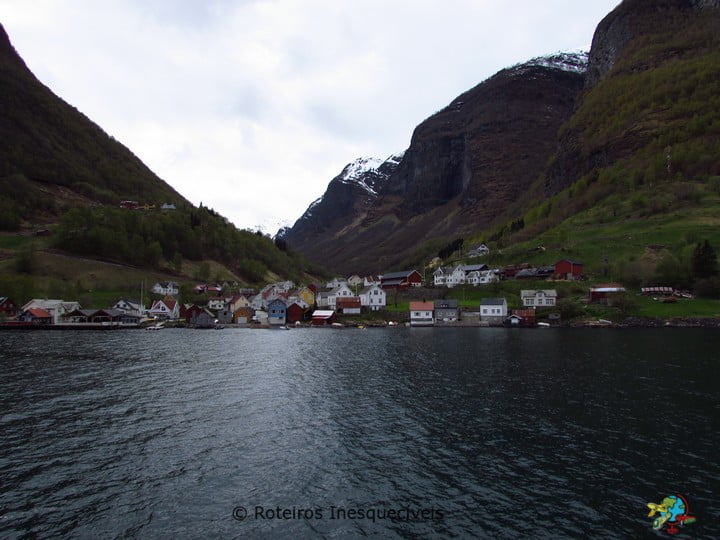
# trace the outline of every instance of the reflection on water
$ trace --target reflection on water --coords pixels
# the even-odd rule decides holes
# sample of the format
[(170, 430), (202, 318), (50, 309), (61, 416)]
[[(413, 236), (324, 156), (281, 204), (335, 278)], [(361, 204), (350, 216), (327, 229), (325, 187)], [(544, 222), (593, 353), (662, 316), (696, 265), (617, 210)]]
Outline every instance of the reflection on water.
[(719, 333), (710, 329), (621, 330), (398, 329), (333, 331), (329, 329), (190, 331), (84, 333), (64, 332), (0, 333), (3, 377), (0, 381), (1, 536), (146, 537), (343, 537), (375, 534), (411, 538), (420, 536), (543, 537), (641, 537), (652, 534), (645, 504), (680, 490), (688, 499), (699, 521), (687, 529), (702, 539), (720, 536), (718, 448), (720, 444)]

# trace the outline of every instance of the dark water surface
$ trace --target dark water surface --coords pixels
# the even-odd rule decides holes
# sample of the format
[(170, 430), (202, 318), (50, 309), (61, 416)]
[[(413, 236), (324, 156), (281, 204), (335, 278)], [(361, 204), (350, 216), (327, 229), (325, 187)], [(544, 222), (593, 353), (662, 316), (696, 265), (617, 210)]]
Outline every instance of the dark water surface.
[(606, 330), (408, 329), (333, 330), (326, 329), (193, 331), (187, 330), (92, 332), (0, 332), (0, 537), (147, 538), (322, 537), (655, 538), (646, 505), (678, 491), (686, 496), (698, 521), (679, 536), (720, 539), (720, 331), (687, 329)]

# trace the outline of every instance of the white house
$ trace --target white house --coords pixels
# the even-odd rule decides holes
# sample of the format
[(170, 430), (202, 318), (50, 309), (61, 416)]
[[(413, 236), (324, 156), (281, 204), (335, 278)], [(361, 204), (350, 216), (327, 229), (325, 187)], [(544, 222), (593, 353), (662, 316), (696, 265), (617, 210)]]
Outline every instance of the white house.
[(468, 273), (466, 279), (467, 283), (473, 285), (473, 286), (489, 284), (490, 283), (499, 282), (499, 277), (498, 273), (493, 270), (481, 270), (479, 271), (473, 271)]
[(363, 285), (363, 278), (362, 278), (356, 274), (354, 274), (347, 279), (347, 283), (350, 288), (354, 289)]
[(343, 283), (337, 286), (330, 291), (328, 295), (328, 303), (330, 308), (334, 309), (336, 305), (336, 299), (339, 297), (350, 297), (355, 296), (351, 289), (348, 287), (347, 283), (343, 282)]
[(440, 267), (435, 270), (433, 274), (434, 280), (434, 286), (446, 286), (448, 277), (452, 274), (452, 267)]
[(81, 309), (80, 303), (73, 301), (66, 301), (54, 299), (32, 299), (23, 306), (20, 311), (24, 312), (30, 309), (42, 309), (48, 312), (52, 318), (52, 323), (57, 324), (61, 322), (61, 318), (67, 313)]
[(335, 277), (330, 281), (326, 283), (326, 288), (331, 289), (333, 289), (343, 284), (347, 284), (347, 281), (343, 278), (339, 277)]
[[(480, 264), (478, 265), (458, 265), (454, 267), (446, 267), (438, 269), (434, 273), (434, 281), (435, 285), (444, 285), (449, 288), (459, 285), (469, 283), (468, 279), (470, 274), (476, 272), (483, 272), (488, 270), (488, 266), (484, 264)], [(477, 274), (475, 279), (478, 279)]]
[(164, 295), (177, 295), (179, 291), (178, 283), (174, 282), (158, 282), (151, 289), (153, 293)]
[(168, 296), (162, 300), (158, 300), (154, 301), (151, 307), (148, 311), (148, 315), (160, 319), (167, 319), (174, 320), (179, 318), (179, 303), (173, 298)]
[(538, 307), (555, 306), (557, 302), (557, 290), (521, 290), (521, 298), (524, 307)]
[(226, 302), (224, 298), (212, 298), (208, 300), (207, 308), (212, 311), (218, 311), (224, 309), (226, 305)]
[(316, 304), (318, 308), (330, 308), (330, 301), (329, 299), (330, 295), (330, 291), (318, 291), (316, 295)]
[(377, 283), (364, 288), (360, 293), (361, 305), (371, 311), (383, 310), (386, 305), (386, 292)]
[(410, 313), (410, 326), (432, 326), (434, 323), (434, 302), (427, 302), (411, 301), (409, 305)]
[(481, 257), (489, 254), (490, 252), (489, 248), (483, 243), (472, 249), (467, 252), (467, 256), (470, 258)]
[(480, 317), (481, 321), (486, 321), (492, 324), (501, 324), (506, 319), (508, 314), (507, 307), (507, 303), (505, 298), (485, 298), (481, 300), (480, 309)]
[(127, 315), (131, 315), (140, 317), (144, 315), (145, 310), (145, 306), (134, 300), (120, 299), (113, 305), (111, 309), (120, 311)]

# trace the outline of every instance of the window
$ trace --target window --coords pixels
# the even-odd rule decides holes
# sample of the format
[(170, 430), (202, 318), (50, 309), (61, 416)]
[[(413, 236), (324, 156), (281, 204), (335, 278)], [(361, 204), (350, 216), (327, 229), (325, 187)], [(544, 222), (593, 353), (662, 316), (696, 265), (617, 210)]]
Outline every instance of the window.
[(543, 300), (542, 298), (538, 298), (537, 301), (537, 305), (543, 305)]

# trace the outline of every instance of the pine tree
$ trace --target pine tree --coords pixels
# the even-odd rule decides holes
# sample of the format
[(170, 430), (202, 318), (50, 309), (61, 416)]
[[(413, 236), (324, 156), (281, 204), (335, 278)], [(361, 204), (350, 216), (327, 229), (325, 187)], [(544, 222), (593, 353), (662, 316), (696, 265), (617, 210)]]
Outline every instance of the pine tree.
[(693, 275), (698, 279), (708, 278), (719, 274), (717, 256), (715, 251), (706, 238), (703, 243), (698, 243), (692, 255), (692, 267)]

